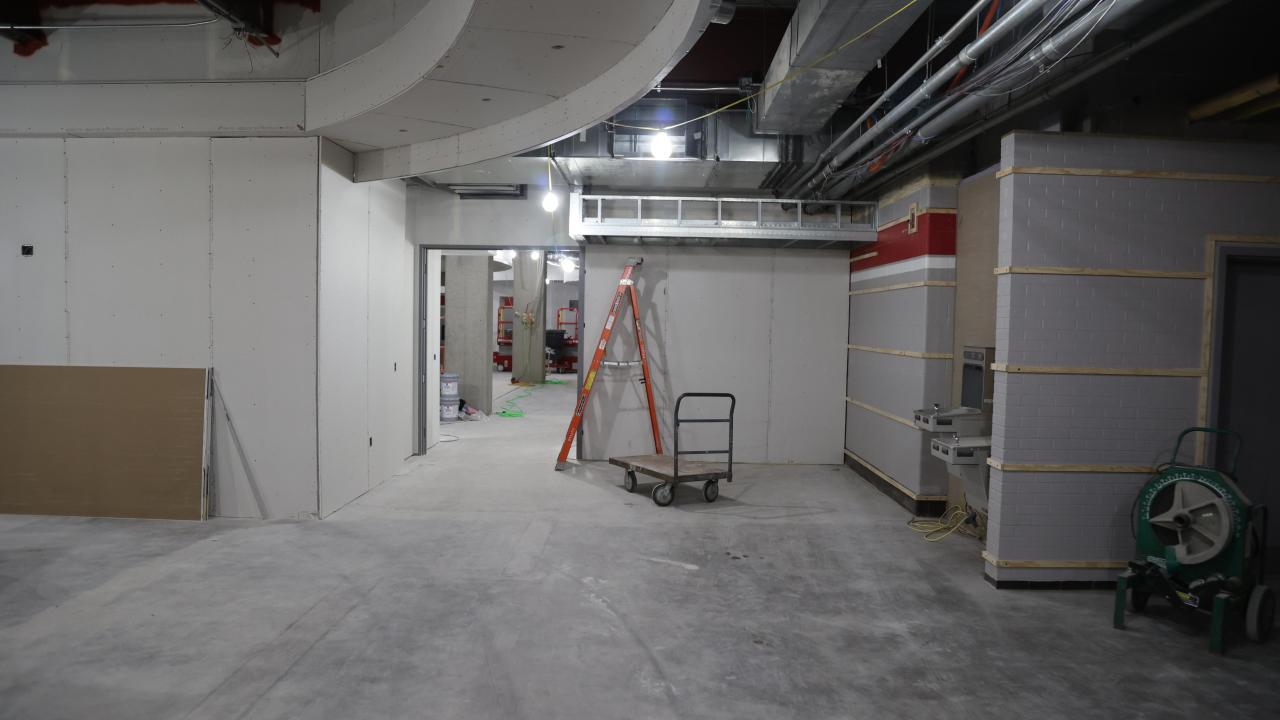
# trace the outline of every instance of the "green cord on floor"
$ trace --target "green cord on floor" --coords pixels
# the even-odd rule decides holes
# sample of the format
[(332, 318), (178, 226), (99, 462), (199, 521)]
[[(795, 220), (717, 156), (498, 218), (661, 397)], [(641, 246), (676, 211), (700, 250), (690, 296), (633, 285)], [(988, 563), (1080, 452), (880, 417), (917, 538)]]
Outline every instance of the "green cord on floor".
[(517, 401), (531, 396), (532, 392), (529, 390), (524, 390), (519, 394), (505, 401), (496, 414), (501, 417), (516, 418), (524, 417), (525, 413), (518, 404)]

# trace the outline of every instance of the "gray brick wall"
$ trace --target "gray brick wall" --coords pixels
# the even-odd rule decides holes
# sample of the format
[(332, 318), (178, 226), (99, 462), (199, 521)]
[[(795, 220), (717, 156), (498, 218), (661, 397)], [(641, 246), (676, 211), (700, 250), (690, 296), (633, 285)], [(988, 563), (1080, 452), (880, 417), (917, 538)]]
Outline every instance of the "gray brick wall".
[(848, 358), (847, 397), (867, 403), (903, 418), (909, 418), (912, 411), (936, 402), (945, 405), (950, 394), (951, 361), (905, 357), (851, 350)]
[[(920, 286), (895, 291), (849, 296), (850, 314), (849, 344), (910, 351), (948, 353), (952, 351), (951, 337), (953, 324), (954, 287)], [(893, 278), (891, 284), (899, 283), (897, 276)]]
[(1005, 347), (1004, 362), (1046, 365), (1108, 367), (1195, 368), (1200, 364), (1200, 324), (1187, 320), (1198, 318), (1203, 302), (1203, 281), (1185, 279), (1063, 276), (1059, 275), (1011, 275), (1006, 281), (1008, 311), (1000, 319), (1009, 340)]
[[(1208, 234), (1280, 234), (1280, 187), (1270, 184), (1189, 180), (1017, 175), (1000, 179), (999, 265), (1203, 271), (1205, 241)], [(1203, 284), (1196, 280), (1015, 275), (997, 281), (997, 361), (1016, 364), (1095, 367), (1198, 368)], [(1006, 463), (1052, 464), (1151, 465), (1166, 459), (1179, 430), (1197, 423), (1198, 378), (997, 373), (992, 455)], [(1000, 559), (1047, 560), (1118, 560), (1132, 553), (1128, 514), (1134, 496), (1146, 478), (1137, 474), (992, 471), (988, 551)], [(1013, 133), (1002, 140), (1002, 166), (1097, 168), (1275, 175), (1280, 167), (1280, 148), (1252, 145), (1060, 134)], [(1041, 580), (1112, 579), (1116, 570), (997, 568), (988, 564), (987, 572), (1000, 579)]]
[(1007, 463), (1152, 465), (1167, 458), (1178, 431), (1195, 424), (1199, 382), (1196, 378), (1064, 375), (997, 373), (994, 391), (993, 456)]
[(850, 290), (857, 290), (882, 287), (890, 285), (931, 280), (946, 281), (955, 281), (955, 268), (931, 268), (905, 272), (895, 273), (891, 276), (864, 279), (860, 279), (855, 275), (851, 275)]
[(947, 476), (944, 464), (931, 456), (929, 452), (930, 434), (905, 426), (853, 405), (847, 405), (846, 418), (846, 447), (881, 470), (900, 484), (918, 495), (945, 495), (947, 491)]

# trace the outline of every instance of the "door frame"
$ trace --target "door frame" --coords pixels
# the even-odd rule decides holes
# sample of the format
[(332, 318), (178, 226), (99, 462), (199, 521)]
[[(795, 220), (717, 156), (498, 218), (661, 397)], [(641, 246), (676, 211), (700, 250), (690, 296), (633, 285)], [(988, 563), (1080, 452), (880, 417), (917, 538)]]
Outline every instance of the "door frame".
[[(415, 455), (423, 455), (433, 446), (429, 441), (429, 429), (431, 422), (430, 379), (439, 377), (438, 343), (434, 349), (430, 347), (431, 311), (430, 273), (432, 269), (430, 259), (435, 256), (438, 265), (443, 263), (443, 254), (450, 251), (471, 251), (514, 250), (524, 252), (535, 250), (546, 253), (573, 252), (579, 254), (579, 319), (583, 317), (585, 305), (586, 245), (563, 246), (547, 245), (464, 245), (419, 243), (415, 287), (415, 293), (418, 299), (414, 330), (416, 337), (415, 347), (418, 355), (416, 396), (418, 408), (415, 418)], [(580, 353), (577, 376), (577, 384), (580, 392), (584, 376), (582, 359)], [(439, 299), (435, 297), (435, 307), (439, 308)], [(435, 325), (438, 333), (438, 314)]]

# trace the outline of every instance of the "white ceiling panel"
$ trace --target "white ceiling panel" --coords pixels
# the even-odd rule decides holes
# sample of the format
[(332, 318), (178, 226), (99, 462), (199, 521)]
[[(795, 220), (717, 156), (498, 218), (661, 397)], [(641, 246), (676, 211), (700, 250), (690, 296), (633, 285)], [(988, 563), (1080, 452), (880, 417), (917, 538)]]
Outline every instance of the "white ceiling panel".
[(637, 44), (651, 31), (671, 4), (671, 0), (631, 0), (627, 2), (601, 2), (597, 0), (477, 0), (470, 24), (479, 27), (612, 40)]
[(441, 63), (444, 67), (430, 74), (432, 79), (521, 90), (561, 97), (595, 79), (625, 56), (634, 46), (628, 43), (590, 38), (484, 28), (468, 26), (460, 36), (454, 47)]
[(377, 110), (382, 113), (415, 118), (468, 127), (481, 127), (496, 123), (527, 112), (554, 100), (553, 96), (516, 90), (469, 84), (429, 80), (421, 83)]
[(464, 127), (418, 119), (390, 115), (379, 112), (373, 112), (362, 115), (356, 119), (335, 125), (325, 130), (325, 136), (341, 143), (352, 142), (375, 147), (385, 147), (425, 141), (455, 135), (468, 129)]

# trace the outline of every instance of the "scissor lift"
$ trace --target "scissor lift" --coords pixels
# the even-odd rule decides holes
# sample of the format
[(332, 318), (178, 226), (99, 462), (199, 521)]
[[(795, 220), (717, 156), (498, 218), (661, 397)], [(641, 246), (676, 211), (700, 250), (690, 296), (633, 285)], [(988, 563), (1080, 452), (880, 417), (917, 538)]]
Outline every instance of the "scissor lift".
[[(618, 457), (610, 458), (609, 462), (625, 470), (623, 488), (629, 492), (635, 492), (638, 483), (637, 472), (662, 481), (651, 490), (651, 499), (659, 506), (670, 506), (674, 500), (676, 485), (687, 482), (703, 482), (703, 498), (708, 502), (714, 502), (719, 494), (719, 480), (733, 481), (733, 420), (736, 398), (730, 393), (683, 393), (677, 400), (674, 413), (674, 453), (670, 456), (660, 454)], [(723, 450), (681, 449), (680, 426), (685, 423), (727, 423), (729, 427), (728, 448)], [(681, 418), (680, 411), (683, 400), (690, 398), (726, 398), (730, 401), (727, 417), (699, 418)], [(714, 455), (727, 455), (727, 463), (691, 461), (681, 462), (681, 455)]]

